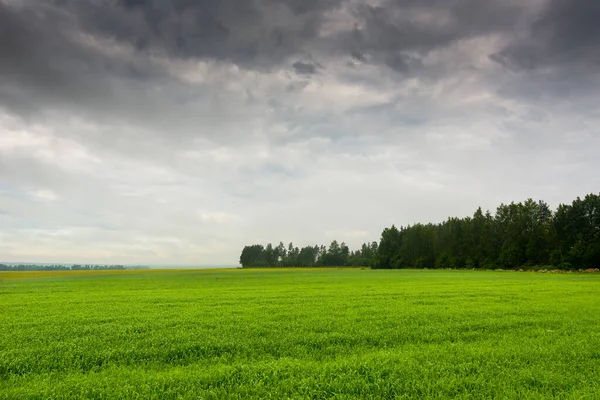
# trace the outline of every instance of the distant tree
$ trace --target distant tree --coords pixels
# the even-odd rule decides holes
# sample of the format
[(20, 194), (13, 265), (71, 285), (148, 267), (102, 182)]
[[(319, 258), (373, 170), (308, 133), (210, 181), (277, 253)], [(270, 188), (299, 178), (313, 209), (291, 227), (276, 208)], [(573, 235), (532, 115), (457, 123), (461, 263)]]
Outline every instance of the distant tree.
[[(286, 248), (281, 241), (275, 249), (271, 244), (247, 246), (241, 251), (240, 262), (243, 266), (345, 266), (370, 266), (374, 268), (494, 268), (500, 266), (504, 268), (518, 268), (552, 264), (561, 269), (600, 267), (600, 195), (590, 194), (583, 199), (578, 198), (570, 204), (560, 204), (554, 213), (546, 202), (529, 199), (522, 203), (499, 204), (494, 214), (478, 208), (471, 217), (458, 218), (453, 216), (438, 224), (417, 224), (398, 228), (394, 225), (382, 231), (379, 242), (365, 243), (358, 249), (351, 251), (345, 243), (333, 240), (328, 248), (322, 245), (308, 246), (299, 249), (291, 243)], [(91, 269), (99, 266), (75, 266), (71, 268)]]
[(258, 245), (245, 246), (240, 257), (240, 263), (243, 267), (247, 267), (266, 266), (265, 251), (264, 246), (256, 244)]

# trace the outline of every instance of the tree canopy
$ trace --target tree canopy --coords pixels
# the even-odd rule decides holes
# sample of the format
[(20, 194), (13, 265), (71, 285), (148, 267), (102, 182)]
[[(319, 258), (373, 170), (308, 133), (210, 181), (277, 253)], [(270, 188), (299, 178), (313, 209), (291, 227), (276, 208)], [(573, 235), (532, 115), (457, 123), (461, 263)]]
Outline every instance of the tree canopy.
[(316, 245), (299, 248), (290, 243), (287, 247), (281, 242), (276, 247), (271, 244), (245, 246), (240, 257), (240, 264), (245, 267), (258, 267), (365, 266), (390, 269), (403, 268), (523, 268), (539, 265), (551, 265), (563, 269), (600, 267), (600, 195), (590, 194), (582, 199), (578, 197), (572, 204), (561, 204), (553, 212), (546, 202), (529, 199), (523, 202), (499, 205), (493, 214), (478, 208), (472, 216), (462, 218), (452, 217), (438, 224), (416, 224), (398, 228), (394, 225), (383, 230), (379, 242), (364, 243), (359, 250), (351, 251), (345, 243), (333, 240), (328, 247)]
[(240, 264), (245, 267), (304, 267), (327, 266), (361, 266), (370, 265), (374, 261), (378, 246), (377, 242), (367, 244), (363, 244), (361, 248), (355, 251), (350, 251), (348, 246), (343, 242), (340, 243), (334, 239), (328, 247), (322, 245), (306, 246), (301, 248), (295, 247), (291, 241), (287, 247), (281, 242), (276, 247), (269, 243), (266, 246), (258, 245), (245, 246), (240, 257)]

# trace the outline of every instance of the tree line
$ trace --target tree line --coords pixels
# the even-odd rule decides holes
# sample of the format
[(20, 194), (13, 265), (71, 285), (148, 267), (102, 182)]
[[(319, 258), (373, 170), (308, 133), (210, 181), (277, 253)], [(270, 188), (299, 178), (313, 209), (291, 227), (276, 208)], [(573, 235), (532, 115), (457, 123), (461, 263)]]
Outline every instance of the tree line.
[(127, 268), (122, 265), (101, 265), (87, 264), (83, 265), (79, 264), (68, 265), (60, 264), (49, 265), (33, 264), (18, 264), (12, 265), (0, 264), (0, 271), (49, 271), (72, 270), (123, 270)]
[(367, 266), (385, 269), (412, 268), (515, 268), (529, 268), (537, 266), (552, 266), (564, 270), (600, 267), (600, 195), (590, 194), (582, 199), (578, 197), (570, 204), (560, 204), (554, 212), (546, 202), (529, 199), (518, 203), (502, 204), (492, 213), (478, 208), (471, 217), (460, 218), (452, 217), (441, 223), (417, 224), (398, 228), (394, 225), (383, 230), (380, 241), (362, 245), (361, 249), (351, 252), (347, 246), (334, 240), (328, 248), (321, 246), (309, 246), (299, 249), (291, 244), (286, 249), (282, 242), (275, 247), (270, 244), (245, 246), (239, 260), (243, 267), (263, 266), (267, 267), (288, 266), (310, 267), (315, 266)]
[(291, 241), (287, 247), (281, 241), (278, 246), (274, 246), (270, 243), (265, 246), (258, 244), (244, 247), (240, 257), (240, 264), (244, 267), (307, 267), (330, 266), (361, 266), (370, 265), (371, 261), (377, 253), (378, 246), (377, 242), (368, 243), (363, 244), (360, 249), (351, 252), (349, 248), (344, 242), (340, 243), (334, 239), (328, 247), (323, 245), (307, 246), (301, 248), (295, 247)]

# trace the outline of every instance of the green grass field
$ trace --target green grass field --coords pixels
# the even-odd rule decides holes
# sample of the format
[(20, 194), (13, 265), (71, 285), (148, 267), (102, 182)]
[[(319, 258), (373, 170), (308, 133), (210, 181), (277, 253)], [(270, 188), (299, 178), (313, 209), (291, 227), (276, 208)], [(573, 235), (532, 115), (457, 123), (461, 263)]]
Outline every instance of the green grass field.
[(337, 399), (430, 398), (600, 398), (600, 274), (552, 274), (505, 272), (439, 271), (301, 270), (136, 271), (127, 273), (79, 274), (0, 274), (0, 398), (107, 398), (171, 399), (286, 398)]

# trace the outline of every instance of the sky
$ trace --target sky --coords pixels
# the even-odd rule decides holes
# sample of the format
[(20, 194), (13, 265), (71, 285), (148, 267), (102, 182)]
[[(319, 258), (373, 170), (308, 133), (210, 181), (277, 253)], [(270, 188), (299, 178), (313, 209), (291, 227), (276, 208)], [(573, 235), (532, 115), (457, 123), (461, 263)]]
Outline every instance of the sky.
[(545, 200), (553, 207), (600, 189), (600, 2), (587, 0), (171, 0), (0, 0), (0, 261), (172, 265), (236, 265), (244, 244), (291, 242), (298, 246), (344, 241), (352, 248), (378, 239), (384, 226), (444, 221), (448, 216), (471, 216), (478, 206), (493, 211), (500, 204), (532, 198)]

